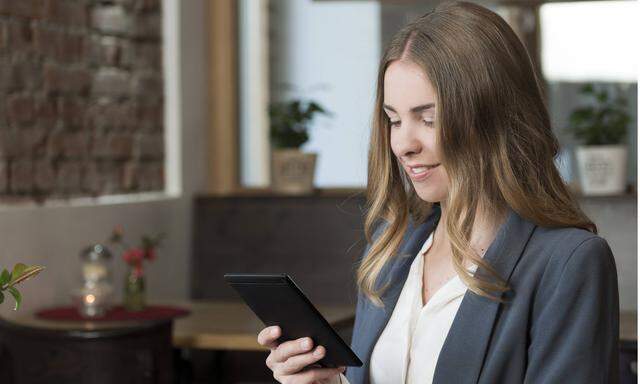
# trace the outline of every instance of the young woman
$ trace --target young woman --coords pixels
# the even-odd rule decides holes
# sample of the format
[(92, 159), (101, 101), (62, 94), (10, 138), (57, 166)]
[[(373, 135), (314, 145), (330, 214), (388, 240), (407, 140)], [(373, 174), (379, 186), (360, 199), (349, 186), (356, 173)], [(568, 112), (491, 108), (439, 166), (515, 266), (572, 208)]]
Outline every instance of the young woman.
[(619, 309), (616, 265), (610, 249), (592, 221), (585, 216), (563, 182), (553, 162), (560, 146), (552, 131), (541, 88), (525, 48), (504, 20), (486, 8), (468, 2), (445, 3), (400, 30), (386, 49), (380, 66), (368, 165), (368, 210), (364, 226), (368, 245), (356, 273), (359, 291), (352, 346), (365, 365), (343, 369), (316, 368), (313, 364), (325, 355), (323, 346), (313, 346), (309, 338), (278, 343), (279, 327), (264, 328), (257, 341), (272, 349), (266, 363), (281, 383), (478, 383), (617, 383)]

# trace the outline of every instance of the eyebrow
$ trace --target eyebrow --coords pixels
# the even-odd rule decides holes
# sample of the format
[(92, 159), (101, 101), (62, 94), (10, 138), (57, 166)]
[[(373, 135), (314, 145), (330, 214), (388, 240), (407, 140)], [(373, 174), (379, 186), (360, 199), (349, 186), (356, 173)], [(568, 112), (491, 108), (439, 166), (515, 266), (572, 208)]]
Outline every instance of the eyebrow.
[[(413, 107), (410, 110), (410, 112), (416, 114), (432, 108), (435, 106), (435, 103), (427, 103), (429, 104), (425, 104)], [(383, 104), (383, 108), (391, 111), (395, 113), (397, 113), (397, 111), (392, 107), (386, 104)]]

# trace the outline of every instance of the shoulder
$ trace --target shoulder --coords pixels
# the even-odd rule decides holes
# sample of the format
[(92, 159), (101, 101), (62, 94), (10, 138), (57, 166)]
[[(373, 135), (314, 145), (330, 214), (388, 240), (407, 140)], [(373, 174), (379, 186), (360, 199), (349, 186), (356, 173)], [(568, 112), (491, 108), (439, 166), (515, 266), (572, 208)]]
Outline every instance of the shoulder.
[(522, 258), (536, 258), (548, 278), (558, 277), (562, 274), (569, 274), (577, 268), (583, 268), (582, 273), (595, 273), (599, 271), (604, 272), (615, 270), (615, 261), (608, 242), (602, 237), (584, 229), (572, 227), (556, 228), (536, 227), (524, 253)]
[(514, 272), (513, 281), (520, 289), (533, 295), (534, 309), (545, 307), (549, 300), (563, 296), (562, 301), (566, 303), (572, 300), (593, 298), (605, 292), (610, 292), (615, 296), (617, 289), (617, 274), (615, 260), (608, 242), (602, 237), (586, 230), (578, 228), (554, 228), (536, 227)]

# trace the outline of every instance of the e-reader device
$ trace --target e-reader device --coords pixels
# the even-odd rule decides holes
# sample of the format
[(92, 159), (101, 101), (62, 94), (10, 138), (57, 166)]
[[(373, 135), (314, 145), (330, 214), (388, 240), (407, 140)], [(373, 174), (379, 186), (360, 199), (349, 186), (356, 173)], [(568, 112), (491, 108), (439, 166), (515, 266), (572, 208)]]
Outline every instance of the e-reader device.
[(279, 343), (304, 337), (309, 337), (314, 341), (314, 346), (321, 345), (325, 347), (325, 356), (317, 362), (321, 367), (362, 366), (362, 362), (315, 307), (302, 291), (287, 274), (262, 274), (228, 273), (223, 277), (239, 294), (250, 308), (266, 326), (278, 325), (281, 329), (281, 335), (278, 339)]

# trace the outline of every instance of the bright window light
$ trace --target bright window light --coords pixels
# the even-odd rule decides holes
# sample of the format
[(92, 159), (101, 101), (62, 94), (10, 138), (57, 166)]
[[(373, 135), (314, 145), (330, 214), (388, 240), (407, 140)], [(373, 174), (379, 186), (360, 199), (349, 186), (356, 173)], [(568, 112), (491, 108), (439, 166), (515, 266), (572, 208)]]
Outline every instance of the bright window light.
[(637, 22), (639, 18), (637, 1), (587, 1), (589, 2), (548, 3), (540, 6), (541, 44), (542, 67), (546, 78), (551, 81), (607, 81), (636, 82), (638, 73), (638, 35)]

